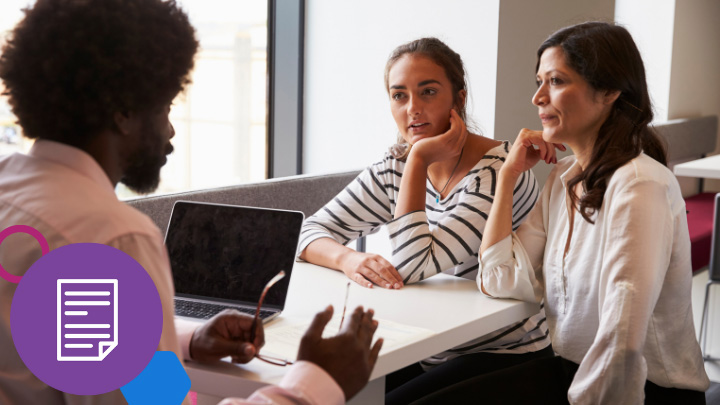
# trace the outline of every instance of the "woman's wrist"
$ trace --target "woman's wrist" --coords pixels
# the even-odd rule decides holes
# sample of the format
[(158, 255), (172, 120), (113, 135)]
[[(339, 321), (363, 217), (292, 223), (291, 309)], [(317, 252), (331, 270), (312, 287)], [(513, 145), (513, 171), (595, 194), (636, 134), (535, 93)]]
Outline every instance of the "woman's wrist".
[(336, 258), (336, 263), (337, 269), (345, 273), (347, 268), (347, 263), (351, 260), (352, 256), (357, 252), (354, 250), (347, 248), (338, 254)]
[(415, 167), (422, 168), (427, 171), (427, 169), (431, 162), (427, 162), (425, 157), (419, 152), (418, 153), (419, 148), (412, 148), (406, 160), (406, 167), (410, 166)]
[(519, 173), (515, 170), (510, 168), (504, 165), (501, 168), (498, 175), (498, 183), (505, 183), (514, 186), (522, 173), (522, 172)]

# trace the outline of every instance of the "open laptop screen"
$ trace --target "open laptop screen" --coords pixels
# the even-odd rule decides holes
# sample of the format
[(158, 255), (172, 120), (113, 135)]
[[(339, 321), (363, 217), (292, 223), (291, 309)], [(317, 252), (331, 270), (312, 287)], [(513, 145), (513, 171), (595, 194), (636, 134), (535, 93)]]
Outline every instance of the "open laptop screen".
[(166, 242), (172, 269), (177, 296), (209, 299), (221, 302), (239, 302), (253, 304), (257, 302), (265, 284), (281, 270), (285, 270), (287, 276), (269, 290), (264, 303), (267, 307), (283, 309), (303, 218), (302, 212), (178, 201), (174, 206), (166, 237)]

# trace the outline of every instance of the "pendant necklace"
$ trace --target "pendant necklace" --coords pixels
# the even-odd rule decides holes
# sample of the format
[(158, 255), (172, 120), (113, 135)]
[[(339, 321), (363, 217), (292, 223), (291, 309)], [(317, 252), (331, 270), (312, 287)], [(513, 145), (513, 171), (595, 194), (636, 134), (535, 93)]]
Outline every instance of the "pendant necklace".
[[(447, 187), (451, 180), (454, 176), (454, 174), (457, 169), (462, 158), (462, 157), (464, 150), (464, 146), (461, 150), (461, 152), (457, 162), (451, 173), (451, 174), (443, 188), (440, 191), (436, 197), (436, 203), (439, 203), (440, 197), (444, 191)], [(431, 183), (432, 185), (432, 181), (430, 181)]]

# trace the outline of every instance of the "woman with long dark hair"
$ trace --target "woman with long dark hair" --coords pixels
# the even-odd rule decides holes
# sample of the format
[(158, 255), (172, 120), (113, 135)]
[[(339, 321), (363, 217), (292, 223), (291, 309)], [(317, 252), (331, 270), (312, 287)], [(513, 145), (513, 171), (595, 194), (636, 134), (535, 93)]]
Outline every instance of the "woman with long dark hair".
[[(539, 48), (536, 71), (538, 87), (532, 101), (538, 108), (544, 131), (522, 130), (499, 173), (496, 197), (486, 227), (480, 251), (478, 285), (489, 296), (544, 302), (553, 348), (559, 357), (535, 361), (459, 384), (427, 400), (476, 397), (481, 394), (489, 403), (551, 403), (616, 404), (661, 403), (704, 404), (704, 392), (709, 383), (695, 335), (691, 310), (691, 279), (690, 246), (685, 207), (677, 181), (666, 165), (665, 147), (649, 125), (653, 116), (641, 56), (627, 29), (610, 24), (593, 22), (564, 28), (550, 36)], [(525, 222), (513, 234), (508, 206), (517, 176), (543, 159), (552, 160), (559, 144), (566, 144), (575, 154), (558, 162), (548, 179), (537, 204)]]
[[(397, 47), (392, 53), (385, 68), (385, 86), (389, 97), (390, 109), (398, 129), (397, 142), (381, 161), (371, 165), (329, 203), (306, 221), (302, 230), (299, 251), (303, 260), (344, 272), (350, 279), (363, 286), (395, 289), (443, 273), (474, 280), (478, 269), (477, 256), (487, 215), (494, 198), (497, 174), (509, 150), (509, 144), (468, 132), (465, 125), (467, 86), (462, 57), (437, 38), (422, 38)], [(541, 309), (538, 313), (520, 322), (477, 338), (392, 374), (387, 379), (386, 403), (407, 403), (459, 381), (536, 358), (552, 356), (544, 315)], [(536, 201), (539, 189), (531, 170), (517, 178), (509, 204), (515, 228), (524, 219)], [(387, 227), (393, 252), (391, 257), (356, 251), (345, 246), (348, 242), (376, 231), (383, 226)], [(404, 305), (398, 296), (397, 306)]]

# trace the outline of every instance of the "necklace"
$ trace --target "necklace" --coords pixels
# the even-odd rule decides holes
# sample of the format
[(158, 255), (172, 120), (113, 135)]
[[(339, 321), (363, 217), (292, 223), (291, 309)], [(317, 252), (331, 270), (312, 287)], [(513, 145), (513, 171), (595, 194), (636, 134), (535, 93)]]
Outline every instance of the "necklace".
[[(440, 197), (445, 190), (449, 184), (455, 173), (460, 163), (464, 150), (464, 146), (461, 150), (461, 151), (460, 155), (456, 164), (452, 171), (450, 176), (442, 189), (436, 197), (436, 203), (440, 203), (439, 202)], [(430, 181), (432, 185), (432, 181), (430, 180)]]

